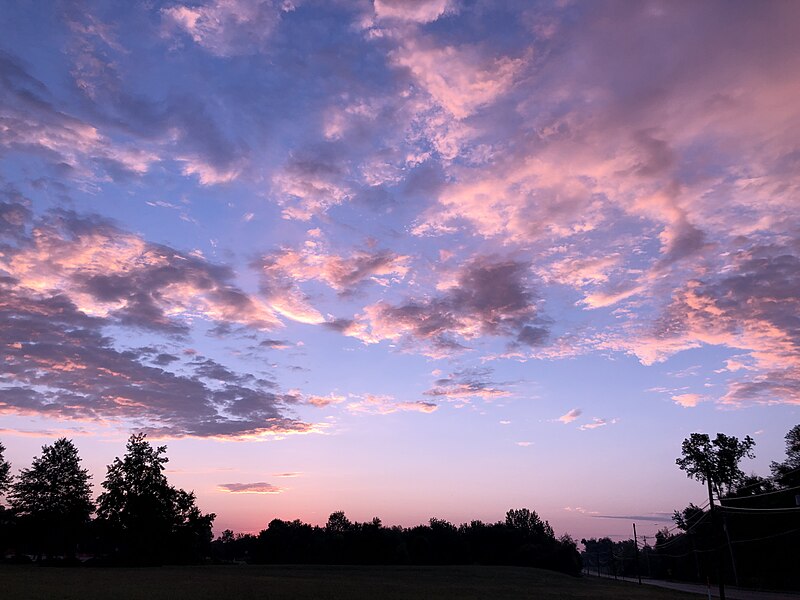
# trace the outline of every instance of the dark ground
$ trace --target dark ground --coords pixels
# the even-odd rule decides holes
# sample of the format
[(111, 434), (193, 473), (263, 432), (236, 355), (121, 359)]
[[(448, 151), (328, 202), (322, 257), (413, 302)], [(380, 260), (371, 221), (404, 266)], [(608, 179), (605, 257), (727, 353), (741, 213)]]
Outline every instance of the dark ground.
[(575, 578), (552, 572), (526, 568), (471, 566), (425, 567), (295, 566), (208, 566), (141, 568), (70, 568), (0, 565), (0, 596), (5, 600), (20, 599), (72, 599), (89, 600), (111, 598), (120, 600), (197, 599), (246, 600), (252, 598), (268, 600), (308, 599), (323, 600), (364, 599), (397, 600), (448, 599), (469, 600), (476, 599), (499, 600), (525, 598), (540, 600), (606, 599), (625, 600), (686, 600), (699, 597), (675, 591), (593, 578)]

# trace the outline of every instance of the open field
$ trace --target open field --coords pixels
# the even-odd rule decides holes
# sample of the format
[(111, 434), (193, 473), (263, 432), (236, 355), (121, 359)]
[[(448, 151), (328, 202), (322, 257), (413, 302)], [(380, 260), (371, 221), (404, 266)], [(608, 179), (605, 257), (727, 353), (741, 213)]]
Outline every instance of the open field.
[(103, 598), (152, 600), (184, 598), (245, 600), (251, 598), (274, 600), (305, 598), (334, 600), (379, 598), (383, 600), (406, 599), (489, 599), (494, 600), (532, 598), (539, 600), (604, 599), (627, 600), (661, 600), (698, 598), (680, 592), (592, 578), (575, 578), (551, 572), (527, 568), (463, 566), (440, 567), (267, 566), (212, 566), (127, 569), (80, 568), (75, 569), (0, 565), (0, 587), (3, 599), (73, 599), (90, 600)]

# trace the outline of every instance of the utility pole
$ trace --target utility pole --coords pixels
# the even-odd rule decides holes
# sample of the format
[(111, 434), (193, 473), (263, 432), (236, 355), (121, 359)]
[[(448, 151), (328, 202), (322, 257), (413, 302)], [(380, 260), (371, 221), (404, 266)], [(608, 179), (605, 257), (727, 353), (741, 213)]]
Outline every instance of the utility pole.
[(701, 574), (699, 561), (697, 551), (695, 540), (695, 536), (694, 532), (690, 531), (689, 530), (688, 534), (692, 547), (692, 551), (695, 563), (697, 580), (701, 582)]
[[(729, 551), (730, 555), (735, 585), (738, 586), (739, 584), (738, 574), (736, 564), (735, 557), (731, 541), (730, 536), (727, 519), (727, 516), (723, 510), (722, 513), (723, 527)], [(720, 500), (720, 504), (722, 504), (722, 500)]]
[(635, 549), (635, 572), (638, 579), (639, 586), (642, 584), (640, 571), (639, 568), (639, 557), (638, 540), (636, 530), (636, 525), (634, 521), (633, 526), (634, 539)]
[[(720, 600), (726, 600), (723, 577), (721, 565), (722, 563), (719, 547), (716, 552), (716, 567), (718, 580)], [(716, 521), (715, 517), (716, 513), (713, 497), (711, 478), (707, 472), (706, 476), (709, 498), (709, 509), (711, 514), (712, 526), (712, 531), (716, 531)], [(712, 543), (714, 543), (713, 536), (712, 537)]]
[(650, 550), (647, 543), (647, 535), (643, 536), (644, 540), (644, 546), (647, 550), (645, 554), (647, 565), (648, 573), (648, 577), (652, 577), (652, 575), (650, 563)]

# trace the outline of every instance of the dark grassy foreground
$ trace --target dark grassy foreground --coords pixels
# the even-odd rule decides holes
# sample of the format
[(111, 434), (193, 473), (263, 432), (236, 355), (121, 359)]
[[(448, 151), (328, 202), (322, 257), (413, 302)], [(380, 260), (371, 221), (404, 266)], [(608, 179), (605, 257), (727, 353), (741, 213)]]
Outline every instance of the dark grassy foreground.
[(527, 568), (470, 566), (428, 567), (272, 566), (212, 566), (145, 568), (138, 569), (66, 568), (2, 565), (0, 569), (0, 596), (4, 599), (74, 599), (89, 600), (102, 598), (151, 600), (187, 598), (198, 599), (246, 600), (252, 598), (272, 600), (285, 599), (428, 599), (487, 599), (496, 600), (526, 598), (541, 600), (595, 599), (642, 600), (688, 599), (697, 597), (658, 588), (591, 578), (574, 578), (556, 573)]

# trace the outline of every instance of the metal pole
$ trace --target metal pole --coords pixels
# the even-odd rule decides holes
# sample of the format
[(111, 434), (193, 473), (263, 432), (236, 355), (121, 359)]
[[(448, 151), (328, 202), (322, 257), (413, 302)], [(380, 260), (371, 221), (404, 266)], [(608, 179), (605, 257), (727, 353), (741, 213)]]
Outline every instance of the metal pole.
[[(721, 560), (719, 549), (716, 550), (716, 562), (720, 599), (721, 600), (726, 600), (723, 577), (721, 566), (722, 561)], [(715, 528), (715, 517), (716, 513), (713, 498), (711, 479), (708, 475), (706, 475), (709, 498), (709, 509), (711, 514), (712, 524), (712, 532)], [(712, 543), (714, 543), (714, 539), (712, 535)]]

